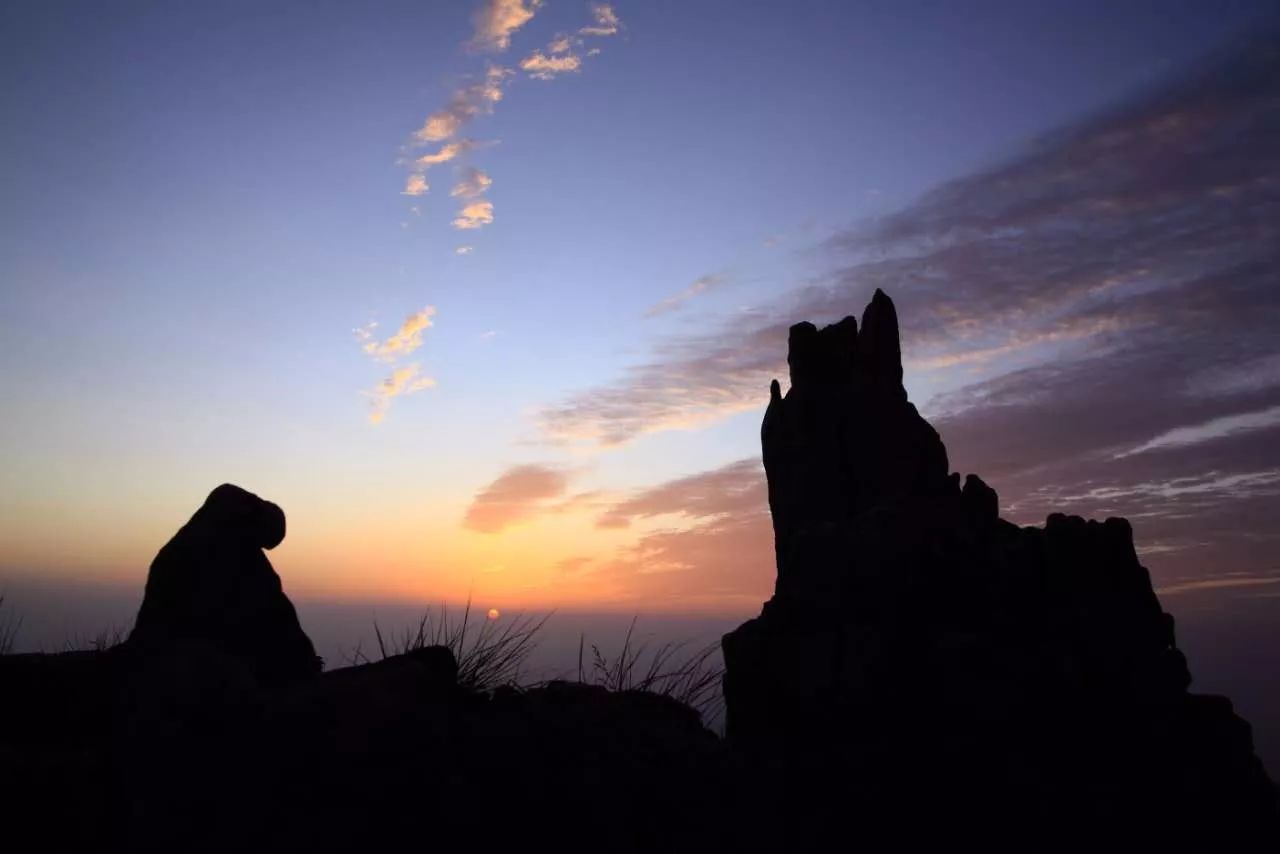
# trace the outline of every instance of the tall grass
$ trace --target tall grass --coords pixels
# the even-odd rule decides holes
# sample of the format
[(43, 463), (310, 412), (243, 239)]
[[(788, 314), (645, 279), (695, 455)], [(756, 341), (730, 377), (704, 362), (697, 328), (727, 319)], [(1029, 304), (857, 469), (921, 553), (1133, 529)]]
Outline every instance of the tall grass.
[[(551, 615), (536, 618), (522, 614), (501, 622), (474, 617), (469, 601), (459, 616), (452, 616), (446, 605), (428, 610), (416, 624), (397, 633), (387, 632), (375, 621), (373, 626), (378, 649), (373, 659), (358, 646), (345, 658), (354, 666), (439, 645), (451, 649), (458, 664), (458, 684), (473, 691), (488, 692), (503, 686), (527, 691), (546, 683), (541, 679), (529, 679), (524, 667), (537, 645), (537, 637)], [(637, 618), (632, 620), (617, 656), (608, 656), (597, 644), (591, 644), (589, 661), (585, 635), (580, 636), (576, 682), (603, 687), (611, 692), (642, 691), (669, 697), (698, 710), (705, 725), (716, 727), (723, 710), (721, 686), (723, 672), (718, 641), (702, 647), (691, 647), (686, 643), (668, 642), (656, 646), (636, 639)]]
[[(437, 611), (428, 610), (415, 627), (406, 628), (400, 635), (386, 635), (375, 621), (374, 628), (379, 654), (382, 659), (419, 650), (431, 646), (444, 646), (452, 651), (458, 666), (458, 682), (461, 687), (477, 691), (489, 691), (502, 686), (520, 686), (522, 669), (536, 645), (536, 637), (551, 615), (538, 618), (521, 614), (501, 622), (485, 618), (473, 619), (471, 604), (468, 600), (460, 618), (451, 619), (447, 606), (442, 604)], [(353, 664), (369, 662), (358, 646), (350, 659)]]
[(5, 612), (5, 596), (0, 593), (0, 655), (10, 654), (16, 646), (17, 635), (22, 623), (21, 618), (16, 618)]
[(578, 682), (600, 685), (611, 691), (644, 691), (669, 697), (697, 710), (707, 726), (717, 722), (723, 710), (722, 680), (724, 669), (718, 658), (720, 647), (718, 641), (692, 650), (685, 643), (669, 642), (651, 648), (647, 642), (633, 643), (637, 619), (633, 618), (617, 656), (611, 658), (603, 653), (597, 645), (591, 644), (591, 659), (589, 666), (585, 660), (585, 636), (580, 637), (578, 664)]
[(78, 635), (64, 643), (63, 651), (67, 652), (88, 650), (102, 652), (121, 645), (128, 639), (130, 629), (118, 626), (101, 630), (91, 637), (86, 637)]

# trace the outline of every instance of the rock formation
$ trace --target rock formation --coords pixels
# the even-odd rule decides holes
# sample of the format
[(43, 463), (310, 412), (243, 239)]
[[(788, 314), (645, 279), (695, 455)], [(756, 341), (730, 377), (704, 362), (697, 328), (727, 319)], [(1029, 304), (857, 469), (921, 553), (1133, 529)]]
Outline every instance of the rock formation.
[(764, 834), (793, 844), (803, 829), (829, 825), (856, 809), (865, 839), (874, 827), (901, 840), (962, 836), (1035, 851), (1086, 840), (1107, 829), (1150, 842), (1244, 844), (1276, 839), (1275, 793), (1252, 749), (1249, 727), (1223, 698), (1190, 694), (1187, 663), (1175, 644), (1174, 629), (1136, 555), (1129, 522), (1050, 515), (1044, 527), (1020, 527), (999, 518), (997, 493), (975, 475), (953, 474), (939, 436), (908, 401), (902, 378), (897, 317), (891, 299), (877, 290), (858, 327), (853, 316), (821, 330), (805, 322), (790, 328), (790, 389), (784, 398), (775, 380), (761, 429), (777, 555), (777, 587), (760, 614), (723, 638), (728, 743), (756, 770)]
[(481, 690), (464, 678), (450, 648), (431, 647), (324, 673), (265, 554), (285, 536), (281, 509), (235, 486), (221, 485), (154, 559), (133, 636), (110, 651), (0, 656), (0, 797), (8, 840), (30, 838), (51, 851), (396, 851), (411, 847), (617, 851), (1000, 850), (1275, 851), (1276, 796), (1252, 749), (1250, 730), (1224, 698), (1191, 694), (1186, 662), (1137, 556), (1129, 523), (1051, 515), (1042, 529), (1000, 520), (998, 495), (978, 477), (952, 475), (941, 438), (906, 399), (894, 306), (878, 291), (858, 325), (852, 317), (823, 330), (801, 323), (790, 331), (791, 388), (784, 398), (775, 381), (761, 431), (779, 568), (775, 592), (761, 614), (724, 638), (727, 739), (716, 738), (693, 710), (667, 697), (564, 682)]
[(285, 516), (278, 506), (236, 486), (225, 483), (213, 490), (194, 515), (159, 552), (150, 566), (144, 598), (128, 643), (135, 648), (171, 649), (176, 645), (204, 645), (247, 665), (257, 679), (269, 685), (317, 674), (321, 664), (275, 571), (262, 550), (275, 548), (285, 537)]

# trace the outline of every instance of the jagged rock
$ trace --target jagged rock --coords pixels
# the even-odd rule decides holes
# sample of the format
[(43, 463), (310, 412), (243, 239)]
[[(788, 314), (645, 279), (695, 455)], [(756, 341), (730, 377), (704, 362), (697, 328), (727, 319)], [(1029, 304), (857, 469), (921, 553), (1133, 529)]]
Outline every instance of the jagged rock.
[(278, 506), (236, 486), (226, 483), (214, 489), (194, 515), (158, 553), (149, 570), (144, 599), (128, 642), (133, 649), (169, 649), (182, 644), (206, 644), (247, 665), (255, 678), (269, 684), (315, 675), (321, 668), (312, 643), (300, 626), (297, 615), (263, 549), (275, 548), (285, 537), (285, 516)]
[[(998, 494), (977, 476), (949, 473), (946, 451), (936, 432), (906, 400), (895, 309), (887, 296), (877, 290), (858, 329), (852, 317), (820, 330), (805, 322), (792, 327), (789, 348), (792, 385), (785, 398), (774, 381), (761, 433), (778, 564), (777, 589), (759, 616), (724, 637), (727, 734), (756, 774), (746, 786), (749, 810), (775, 819), (761, 827), (762, 838), (795, 846), (799, 825), (837, 824), (853, 803), (868, 834), (873, 826), (921, 835), (970, 833), (994, 845), (1032, 838), (1028, 850), (1051, 848), (1112, 828), (1176, 848), (1211, 843), (1250, 847), (1278, 838), (1274, 791), (1253, 751), (1248, 728), (1222, 699), (1191, 695), (1185, 658), (1134, 549), (1132, 528), (1123, 518), (1096, 522), (1054, 513), (1042, 528), (1021, 528), (999, 519)], [(1059, 838), (1043, 838), (1045, 827), (1065, 828)]]

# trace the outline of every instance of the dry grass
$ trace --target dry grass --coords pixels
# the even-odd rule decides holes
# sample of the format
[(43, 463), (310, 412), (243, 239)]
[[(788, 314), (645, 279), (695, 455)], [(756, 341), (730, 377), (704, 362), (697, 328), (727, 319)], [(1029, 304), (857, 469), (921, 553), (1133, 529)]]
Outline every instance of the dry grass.
[(0, 594), (0, 655), (10, 654), (16, 646), (16, 639), (22, 623), (21, 618), (15, 618), (10, 614), (5, 613), (5, 597)]
[[(521, 614), (499, 622), (482, 617), (475, 620), (469, 600), (460, 617), (451, 619), (447, 606), (442, 604), (437, 611), (428, 610), (415, 627), (408, 628), (398, 635), (384, 635), (378, 623), (374, 624), (379, 656), (383, 659), (432, 646), (445, 646), (452, 651), (458, 666), (458, 682), (461, 687), (477, 691), (490, 691), (501, 686), (521, 686), (521, 669), (536, 646), (536, 637), (550, 615), (538, 618)], [(349, 658), (352, 664), (366, 663), (370, 660), (358, 647)]]
[(591, 645), (592, 656), (589, 667), (585, 661), (585, 637), (580, 638), (578, 669), (578, 681), (602, 686), (611, 691), (644, 691), (670, 697), (697, 710), (707, 726), (715, 725), (723, 709), (722, 680), (724, 668), (717, 660), (720, 647), (718, 641), (700, 648), (689, 649), (687, 644), (669, 642), (651, 648), (647, 642), (632, 643), (637, 620), (633, 618), (618, 655), (612, 658), (604, 654), (596, 644)]
[[(459, 617), (452, 617), (446, 605), (427, 611), (417, 624), (397, 634), (386, 632), (374, 622), (377, 652), (374, 658), (384, 659), (432, 646), (445, 646), (452, 651), (458, 663), (460, 685), (471, 690), (486, 692), (505, 686), (525, 691), (545, 683), (539, 679), (528, 679), (523, 670), (537, 643), (537, 636), (551, 615), (538, 618), (522, 615), (499, 622), (474, 617), (469, 601)], [(632, 620), (618, 655), (611, 657), (594, 644), (590, 644), (590, 662), (586, 658), (586, 636), (580, 637), (577, 674), (579, 683), (602, 686), (610, 691), (644, 691), (669, 697), (698, 710), (706, 726), (716, 727), (723, 710), (722, 682), (723, 668), (719, 660), (720, 646), (718, 642), (694, 648), (685, 643), (665, 643), (655, 646), (644, 641), (636, 642), (636, 619)], [(353, 666), (374, 660), (358, 646), (346, 659)]]
[(83, 637), (78, 635), (72, 639), (65, 642), (63, 651), (83, 651), (88, 650), (103, 652), (121, 645), (128, 639), (129, 629), (117, 627), (102, 630), (92, 637)]

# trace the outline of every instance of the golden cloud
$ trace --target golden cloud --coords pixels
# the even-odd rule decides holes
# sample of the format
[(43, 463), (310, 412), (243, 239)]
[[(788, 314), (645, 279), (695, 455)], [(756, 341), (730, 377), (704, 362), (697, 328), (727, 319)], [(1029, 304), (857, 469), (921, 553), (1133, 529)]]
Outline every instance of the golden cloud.
[(508, 48), (513, 34), (532, 19), (541, 5), (541, 0), (491, 0), (487, 0), (474, 16), (475, 33), (468, 45), (474, 50), (493, 52), (502, 52)]
[(455, 228), (462, 230), (478, 229), (493, 222), (493, 204), (486, 200), (477, 200), (469, 203), (461, 210), (458, 216), (452, 222)]

